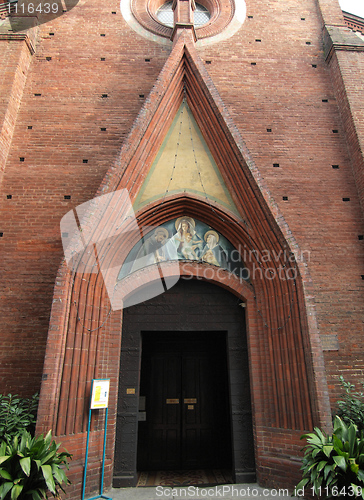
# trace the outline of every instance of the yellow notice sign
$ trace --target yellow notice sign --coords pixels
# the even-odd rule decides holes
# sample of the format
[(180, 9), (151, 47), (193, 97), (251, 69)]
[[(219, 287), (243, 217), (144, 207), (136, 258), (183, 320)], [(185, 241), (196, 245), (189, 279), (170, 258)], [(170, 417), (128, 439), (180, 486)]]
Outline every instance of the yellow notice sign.
[(110, 379), (94, 379), (93, 382), (92, 389), (91, 402), (90, 409), (100, 409), (108, 407), (109, 389), (110, 385)]

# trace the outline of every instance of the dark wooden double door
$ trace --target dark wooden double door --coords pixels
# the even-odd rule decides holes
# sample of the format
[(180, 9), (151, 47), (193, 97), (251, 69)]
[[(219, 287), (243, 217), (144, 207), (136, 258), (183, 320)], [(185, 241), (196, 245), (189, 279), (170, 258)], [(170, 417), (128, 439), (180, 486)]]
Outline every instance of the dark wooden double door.
[(140, 418), (138, 435), (138, 470), (176, 470), (204, 468), (231, 468), (231, 441), (226, 353), (226, 334), (214, 332), (191, 333), (166, 332), (160, 333), (152, 332), (143, 334), (140, 394)]

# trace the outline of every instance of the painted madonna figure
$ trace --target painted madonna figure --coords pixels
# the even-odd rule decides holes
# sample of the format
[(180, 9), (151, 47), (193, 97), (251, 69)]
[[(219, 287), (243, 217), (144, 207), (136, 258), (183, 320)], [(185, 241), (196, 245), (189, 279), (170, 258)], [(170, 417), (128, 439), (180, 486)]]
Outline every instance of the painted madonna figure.
[(195, 229), (195, 223), (194, 219), (187, 217), (181, 217), (176, 220), (175, 225), (177, 232), (171, 239), (174, 243), (177, 250), (178, 258), (182, 259), (191, 260), (199, 260), (201, 251), (203, 245), (203, 241), (197, 233)]
[(232, 272), (244, 280), (249, 280), (249, 273), (244, 264), (239, 253), (224, 236), (220, 234), (205, 223), (187, 216), (184, 216), (170, 220), (148, 232), (130, 251), (119, 273), (118, 280), (122, 279), (132, 273), (148, 266), (165, 262), (182, 260), (203, 262), (207, 264), (217, 266)]

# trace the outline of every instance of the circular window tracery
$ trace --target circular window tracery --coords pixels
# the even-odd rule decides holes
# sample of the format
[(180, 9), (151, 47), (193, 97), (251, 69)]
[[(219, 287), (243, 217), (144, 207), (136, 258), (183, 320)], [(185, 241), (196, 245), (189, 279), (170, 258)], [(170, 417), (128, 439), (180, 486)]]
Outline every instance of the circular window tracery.
[(173, 1), (169, 1), (165, 3), (158, 9), (157, 13), (157, 17), (160, 22), (165, 25), (169, 27), (173, 28), (174, 15), (172, 7)]
[[(196, 5), (196, 9), (194, 12), (194, 22), (197, 39), (201, 40), (206, 38), (215, 36), (223, 31), (234, 17), (236, 8), (235, 4), (235, 0), (201, 0)], [(165, 38), (171, 39), (173, 31), (173, 20), (172, 1), (154, 0), (120, 0), (126, 2), (130, 1), (130, 9), (133, 16), (140, 25), (150, 32)], [(245, 4), (244, 0), (241, 0)]]
[[(172, 1), (167, 1), (156, 11), (156, 16), (161, 23), (168, 27), (173, 28), (174, 22), (174, 15), (172, 7), (173, 3)], [(198, 28), (206, 24), (210, 20), (211, 16), (209, 10), (204, 6), (199, 3), (194, 4), (196, 7), (194, 11), (194, 27)]]
[(194, 12), (194, 25), (197, 27), (202, 26), (207, 23), (210, 19), (210, 14), (207, 8), (200, 4), (196, 3), (196, 8)]

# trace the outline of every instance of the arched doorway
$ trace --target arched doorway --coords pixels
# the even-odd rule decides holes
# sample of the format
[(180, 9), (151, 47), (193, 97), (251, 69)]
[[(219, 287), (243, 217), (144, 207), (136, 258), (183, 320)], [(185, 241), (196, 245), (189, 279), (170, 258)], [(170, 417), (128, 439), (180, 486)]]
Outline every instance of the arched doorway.
[[(271, 485), (296, 483), (298, 466), (292, 466), (292, 457), (300, 457), (300, 436), (316, 425), (329, 429), (331, 417), (323, 356), (317, 327), (314, 294), (307, 265), (289, 227), (264, 183), (259, 169), (227, 112), (193, 45), (182, 36), (175, 46), (150, 96), (146, 101), (115, 165), (111, 166), (97, 194), (110, 193), (114, 190), (127, 189), (132, 203), (136, 200), (162, 142), (185, 96), (188, 104), (239, 213), (207, 196), (183, 188), (172, 193), (160, 192), (160, 198), (151, 196), (136, 214), (139, 227), (156, 226), (182, 216), (197, 217), (227, 238), (236, 249), (241, 248), (251, 277), (250, 285), (227, 272), (199, 262), (180, 262), (181, 275), (203, 276), (245, 299), (247, 324), (258, 481)], [(91, 273), (87, 273), (82, 264), (76, 273), (71, 272), (64, 260), (57, 275), (45, 359), (37, 428), (42, 433), (52, 427), (64, 446), (74, 453), (72, 477), (74, 491), (81, 487), (80, 464), (83, 458), (89, 396), (92, 378), (110, 378), (112, 389), (118, 386), (121, 345), (121, 326), (129, 313), (110, 303), (120, 264), (140, 237), (119, 232), (120, 213), (115, 208), (101, 227), (105, 238), (97, 249), (109, 265), (104, 276), (96, 262)], [(109, 486), (114, 468), (115, 485), (132, 485), (136, 483), (137, 423), (142, 330), (135, 328), (124, 333), (119, 390), (110, 390), (109, 424), (106, 456), (105, 485)], [(233, 466), (236, 481), (245, 481), (247, 459), (243, 445), (245, 432), (241, 410), (245, 410), (243, 397), (234, 397), (235, 385), (231, 383), (234, 366), (241, 367), (241, 346), (231, 344), (228, 338)], [(94, 415), (91, 428), (92, 434), (90, 460), (90, 476), (99, 468), (99, 436), (104, 416)], [(141, 268), (136, 278), (132, 277), (132, 290), (154, 279), (161, 282), (159, 269), (148, 272)], [(176, 277), (175, 261), (161, 265), (164, 277)], [(133, 225), (127, 217), (126, 229)], [(122, 397), (117, 410), (117, 395)], [(116, 440), (116, 420), (119, 420)]]
[(114, 485), (118, 487), (136, 484), (138, 469), (204, 468), (209, 467), (230, 468), (234, 481), (251, 481), (255, 479), (254, 445), (250, 396), (249, 367), (244, 309), (239, 298), (219, 286), (202, 280), (182, 278), (176, 285), (165, 293), (143, 303), (124, 310), (122, 347), (120, 370), (117, 427), (115, 452)]

